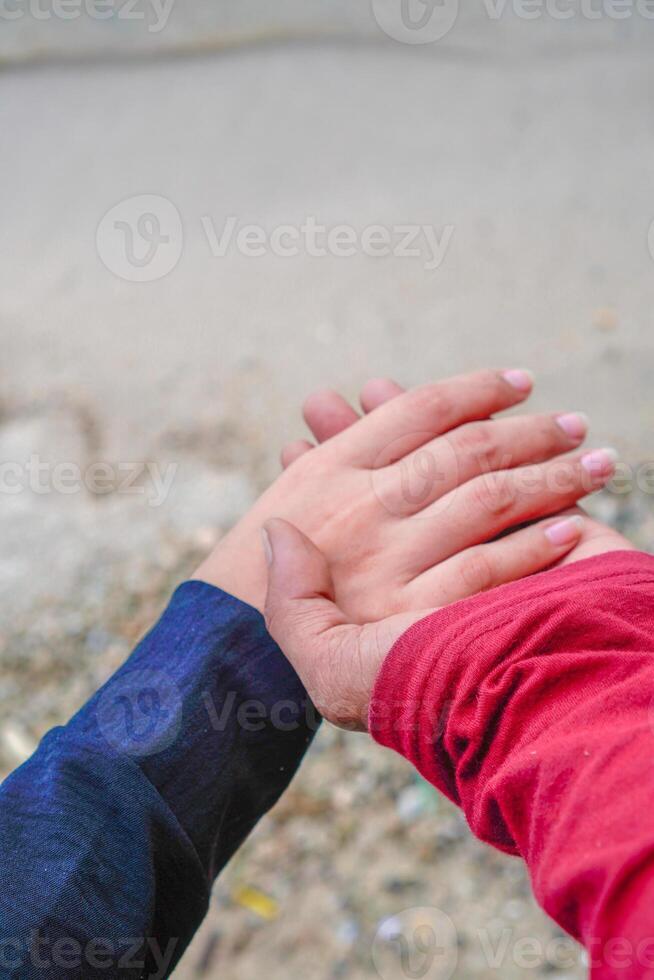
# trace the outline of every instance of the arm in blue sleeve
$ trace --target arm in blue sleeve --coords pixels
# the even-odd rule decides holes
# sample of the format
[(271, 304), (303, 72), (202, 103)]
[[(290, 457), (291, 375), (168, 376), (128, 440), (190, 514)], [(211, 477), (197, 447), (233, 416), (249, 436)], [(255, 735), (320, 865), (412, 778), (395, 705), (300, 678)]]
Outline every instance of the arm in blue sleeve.
[(169, 975), (205, 915), (214, 878), (260, 818), (273, 805), (290, 782), (320, 721), (297, 676), (268, 634), (259, 612), (208, 584), (192, 580), (179, 587), (162, 617), (126, 663), (65, 727), (50, 731), (33, 757), (0, 786), (0, 978), (162, 978)]

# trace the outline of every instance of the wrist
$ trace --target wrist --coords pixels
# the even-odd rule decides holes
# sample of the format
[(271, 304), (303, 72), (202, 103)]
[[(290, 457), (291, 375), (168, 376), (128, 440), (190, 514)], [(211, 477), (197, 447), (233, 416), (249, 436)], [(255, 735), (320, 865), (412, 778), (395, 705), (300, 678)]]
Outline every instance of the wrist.
[(265, 603), (266, 585), (266, 569), (261, 547), (255, 542), (245, 540), (231, 532), (219, 542), (195, 571), (193, 578), (214, 586), (261, 611)]

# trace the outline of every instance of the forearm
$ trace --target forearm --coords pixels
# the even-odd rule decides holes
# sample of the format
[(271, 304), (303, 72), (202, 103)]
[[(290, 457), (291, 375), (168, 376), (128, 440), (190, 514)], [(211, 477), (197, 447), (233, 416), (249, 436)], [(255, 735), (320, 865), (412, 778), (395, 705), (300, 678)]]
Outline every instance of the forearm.
[(529, 867), (536, 895), (550, 915), (588, 947), (595, 977), (642, 977), (654, 970), (654, 775), (651, 770), (654, 676), (654, 559), (634, 552), (603, 556), (543, 574), (450, 607), (417, 624), (400, 639), (382, 667), (373, 700), (370, 725), (377, 739), (409, 757), (426, 777), (462, 806), (475, 834), (500, 848), (522, 856)]
[[(49, 733), (33, 758), (7, 780), (0, 790), (0, 950), (2, 975), (37, 976), (32, 947), (35, 933), (41, 937), (40, 958), (52, 964), (50, 976), (107, 976), (107, 962), (122, 963), (120, 976), (167, 976), (205, 914), (213, 878), (263, 814), (272, 806), (293, 776), (317, 725), (312, 707), (294, 672), (268, 635), (259, 613), (203, 582), (189, 582), (178, 589), (163, 617), (123, 666), (66, 727)], [(68, 949), (69, 963), (61, 967), (53, 950)], [(94, 945), (101, 937), (106, 947), (98, 952)], [(70, 966), (78, 950), (79, 967)]]

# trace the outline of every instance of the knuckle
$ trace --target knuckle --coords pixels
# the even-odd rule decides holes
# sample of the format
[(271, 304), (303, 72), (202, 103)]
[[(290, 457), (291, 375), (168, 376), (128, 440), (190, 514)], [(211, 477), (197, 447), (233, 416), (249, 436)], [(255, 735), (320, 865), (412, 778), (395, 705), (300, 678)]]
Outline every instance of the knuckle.
[(503, 390), (503, 386), (504, 382), (497, 371), (487, 368), (479, 370), (476, 376), (477, 383), (486, 385), (499, 391)]
[(475, 504), (494, 517), (500, 518), (509, 514), (515, 509), (517, 493), (513, 480), (505, 473), (489, 474), (475, 481), (474, 498)]
[(478, 372), (475, 376), (475, 385), (480, 388), (483, 388), (491, 399), (503, 402), (506, 400), (506, 382), (500, 377), (499, 373), (490, 369), (485, 369)]
[(541, 471), (543, 488), (552, 494), (574, 499), (579, 489), (583, 489), (583, 476), (580, 483), (580, 473), (579, 468), (575, 461), (568, 457), (558, 457), (548, 463)]
[(418, 419), (439, 419), (448, 408), (450, 401), (445, 392), (442, 384), (425, 384), (414, 389), (410, 394), (410, 406)]
[(401, 508), (403, 512), (411, 512), (419, 507), (424, 506), (432, 500), (437, 493), (439, 484), (443, 479), (443, 474), (436, 454), (433, 450), (423, 447), (415, 452), (412, 456), (399, 463), (393, 476), (394, 482), (394, 498), (397, 507)]
[(559, 446), (567, 444), (564, 432), (557, 423), (556, 416), (536, 416), (535, 433), (547, 450), (559, 449)]
[(462, 426), (452, 438), (453, 448), (456, 453), (477, 459), (483, 462), (493, 462), (498, 456), (498, 442), (495, 428), (492, 423), (483, 422)]
[(490, 590), (495, 585), (495, 569), (491, 558), (487, 551), (480, 547), (469, 552), (463, 559), (461, 572), (466, 587), (472, 592), (480, 592)]
[(526, 536), (521, 539), (512, 556), (512, 568), (514, 572), (513, 577), (517, 577), (521, 574), (526, 575), (549, 564), (551, 560), (551, 553), (544, 543), (541, 530), (540, 533)]

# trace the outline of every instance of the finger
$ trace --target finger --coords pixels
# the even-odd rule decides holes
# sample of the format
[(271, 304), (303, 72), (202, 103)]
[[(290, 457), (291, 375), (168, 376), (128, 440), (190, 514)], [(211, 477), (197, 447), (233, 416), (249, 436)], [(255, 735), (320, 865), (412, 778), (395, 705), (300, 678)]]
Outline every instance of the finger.
[(321, 714), (335, 724), (348, 729), (365, 730), (371, 693), (377, 671), (392, 645), (407, 628), (420, 618), (432, 612), (432, 608), (399, 614), (363, 627), (351, 625), (334, 601), (334, 587), (326, 560), (310, 540), (291, 524), (277, 519), (266, 522), (264, 530), (264, 548), (268, 565), (268, 591), (265, 607), (265, 617), (268, 630), (296, 670)]
[[(303, 408), (305, 421), (318, 441), (322, 443), (352, 425), (360, 416), (338, 392), (326, 389), (312, 393), (305, 401)], [(404, 391), (400, 386), (390, 379), (372, 379), (364, 385), (361, 394), (361, 403), (366, 414)]]
[(392, 514), (405, 515), (416, 513), (455, 488), (480, 475), (543, 461), (575, 448), (583, 441), (588, 429), (588, 419), (582, 414), (567, 413), (560, 415), (526, 415), (469, 423), (419, 448), (390, 467), (374, 471), (373, 482), (377, 496)]
[(508, 372), (482, 371), (413, 389), (390, 400), (334, 440), (333, 449), (355, 465), (371, 468), (387, 466), (438, 436), (461, 424), (483, 418), (524, 401), (531, 391), (532, 379), (528, 372)]
[(334, 602), (334, 589), (328, 565), (323, 555), (310, 540), (294, 526), (281, 519), (273, 519), (266, 522), (263, 532), (264, 548), (268, 565), (268, 588), (265, 609), (266, 627), (302, 678), (307, 668), (307, 655), (313, 646), (314, 657), (321, 644), (320, 637), (327, 630), (345, 622), (345, 618)]
[(285, 469), (293, 462), (302, 456), (307, 452), (316, 447), (307, 440), (297, 440), (286, 445), (282, 450), (280, 456), (282, 468)]
[(348, 428), (359, 419), (359, 415), (345, 399), (335, 391), (327, 390), (321, 390), (310, 394), (303, 404), (303, 415), (306, 423), (318, 442), (322, 443)]
[(401, 522), (402, 546), (416, 570), (425, 569), (468, 548), (488, 541), (510, 528), (523, 523), (555, 514), (608, 483), (615, 471), (617, 454), (612, 450), (605, 449), (553, 459), (537, 465), (483, 475), (467, 482), (409, 519)]
[[(349, 709), (343, 702), (342, 690), (347, 691), (352, 650), (356, 651), (359, 628), (348, 624), (344, 615), (335, 603), (333, 581), (325, 558), (307, 537), (292, 525), (280, 519), (268, 520), (263, 530), (264, 548), (268, 565), (268, 588), (264, 614), (268, 631), (294, 668), (310, 695), (318, 711), (329, 720), (340, 725), (347, 717), (356, 729), (366, 724), (359, 708)], [(346, 697), (356, 705), (367, 702), (360, 691), (356, 697), (352, 691)]]
[(581, 515), (565, 516), (558, 515), (556, 519), (536, 523), (490, 543), (477, 546), (464, 551), (422, 574), (411, 583), (408, 592), (412, 604), (448, 604), (541, 571), (559, 561), (579, 543), (583, 535), (585, 519)]
[(404, 393), (405, 389), (391, 379), (384, 378), (370, 379), (362, 389), (360, 395), (360, 402), (363, 409), (366, 414), (374, 410), (399, 395)]
[(636, 546), (616, 530), (594, 519), (584, 512), (581, 508), (578, 507), (568, 513), (577, 513), (583, 517), (583, 531), (581, 539), (573, 551), (563, 556), (559, 564), (567, 564), (611, 551), (636, 550)]
[[(304, 405), (304, 414), (305, 420), (319, 442), (323, 442), (347, 428), (360, 418), (358, 414), (337, 392), (327, 390), (310, 395)], [(361, 393), (361, 403), (366, 414), (385, 402), (403, 392), (402, 388), (390, 379), (374, 379), (366, 383)], [(281, 462), (284, 469), (315, 446), (306, 440), (299, 440), (284, 447), (281, 454)]]

